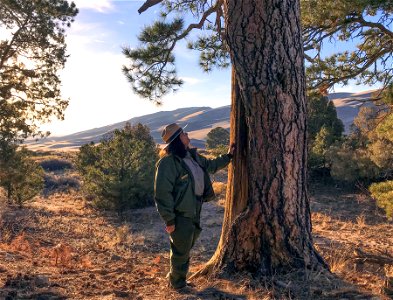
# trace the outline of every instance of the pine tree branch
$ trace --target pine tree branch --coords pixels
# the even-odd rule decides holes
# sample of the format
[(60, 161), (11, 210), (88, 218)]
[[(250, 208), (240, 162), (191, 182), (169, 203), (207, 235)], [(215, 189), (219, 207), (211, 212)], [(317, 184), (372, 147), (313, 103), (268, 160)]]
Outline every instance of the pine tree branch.
[[(304, 56), (307, 61), (311, 63), (313, 63), (315, 61), (312, 57), (305, 53), (304, 52)], [(306, 51), (306, 49), (303, 50)]]
[[(367, 21), (364, 18), (361, 14), (355, 15), (340, 22), (342, 24), (337, 24), (335, 28), (330, 26), (322, 26), (305, 28), (304, 32), (306, 36), (306, 44), (304, 50), (307, 51), (315, 48), (309, 42), (320, 43), (327, 38), (332, 37), (338, 32), (349, 25), (357, 23), (360, 25), (357, 27), (365, 27), (376, 28), (391, 38), (393, 38), (393, 32), (391, 31), (380, 23), (378, 23)], [(324, 34), (322, 33), (328, 31)]]
[(321, 26), (322, 25), (311, 27), (307, 27), (303, 30), (306, 35), (306, 43), (308, 46), (305, 47), (305, 51), (309, 50), (314, 49), (311, 45), (309, 45), (309, 42), (313, 42), (314, 44), (318, 44), (323, 42), (326, 38), (331, 38), (336, 34), (341, 31), (349, 25), (353, 23), (357, 20), (357, 18), (353, 16), (354, 17), (347, 18), (342, 21), (330, 26), (329, 25)]
[(167, 52), (165, 59), (162, 61), (157, 62), (153, 64), (142, 73), (145, 74), (150, 70), (156, 66), (162, 63), (163, 64), (160, 68), (159, 74), (161, 75), (164, 69), (167, 64), (169, 57), (176, 45), (178, 41), (184, 38), (194, 29), (201, 29), (204, 23), (209, 16), (221, 8), (221, 7), (223, 0), (218, 0), (215, 5), (209, 8), (203, 15), (199, 22), (200, 23), (193, 23), (188, 26), (182, 33), (174, 38), (171, 45), (166, 52)]
[(31, 15), (29, 15), (18, 29), (15, 33), (12, 34), (12, 38), (10, 42), (7, 45), (0, 60), (0, 71), (3, 67), (5, 62), (9, 57), (10, 59), (9, 53), (11, 49), (12, 46), (22, 30), (25, 29), (25, 28), (29, 21)]
[[(326, 73), (330, 69), (329, 58), (318, 61), (317, 57), (321, 51), (320, 47), (326, 40), (335, 38), (337, 35), (340, 40), (347, 39), (345, 35), (350, 34), (351, 38), (359, 38), (363, 40), (361, 45), (358, 46), (358, 50), (354, 52), (349, 56), (339, 65), (335, 67), (335, 71), (331, 73), (329, 78), (317, 77), (313, 79), (318, 82), (314, 87), (331, 86), (336, 83), (343, 82), (362, 75), (366, 82), (378, 81), (385, 80), (384, 87), (389, 83), (388, 76), (391, 69), (385, 68), (392, 56), (391, 54), (392, 44), (393, 32), (382, 23), (365, 20), (364, 16), (359, 12), (352, 12), (344, 18), (330, 19), (327, 25), (306, 26), (303, 32), (305, 38), (304, 51), (315, 50), (317, 51), (316, 57), (311, 57), (308, 54), (305, 58), (310, 62), (319, 65), (323, 68), (315, 70), (325, 73), (329, 76), (330, 72)], [(331, 58), (341, 60), (339, 54), (329, 57)], [(378, 61), (382, 65), (383, 71), (379, 70), (377, 63)], [(374, 65), (376, 70), (367, 70)], [(337, 70), (340, 74), (335, 74)]]
[(358, 20), (359, 24), (364, 25), (362, 26), (367, 26), (371, 28), (377, 28), (381, 30), (381, 32), (382, 32), (388, 36), (393, 39), (393, 32), (391, 31), (387, 28), (381, 24), (380, 23), (376, 23), (368, 21), (366, 21), (362, 15), (360, 15)]
[(184, 38), (194, 29), (200, 29), (203, 27), (204, 23), (209, 16), (221, 8), (223, 1), (224, 0), (218, 0), (215, 5), (209, 8), (202, 16), (199, 22), (200, 23), (193, 23), (188, 26), (186, 30), (185, 30), (178, 36), (174, 39), (170, 48), (168, 49), (166, 57), (163, 63), (163, 65), (160, 69), (159, 73), (161, 77), (161, 75), (164, 69), (168, 62), (169, 57), (176, 45), (178, 41)]
[[(199, 23), (194, 23), (190, 24), (184, 32), (176, 38), (176, 41), (182, 39), (187, 36), (189, 32), (190, 32), (194, 29), (200, 29), (203, 27), (204, 23), (208, 17), (209, 16), (214, 13), (217, 12), (215, 13), (219, 14), (219, 11), (223, 3), (223, 0), (218, 0), (215, 5), (211, 7), (203, 14), (201, 19), (200, 19)], [(173, 49), (172, 47), (171, 51)]]
[(224, 40), (224, 33), (222, 29), (221, 23), (221, 19), (224, 15), (223, 9), (222, 8), (222, 1), (218, 1), (221, 2), (221, 4), (217, 7), (216, 16), (216, 23), (217, 31), (219, 34), (222, 40)]
[[(2, 9), (6, 10), (8, 14), (13, 18), (11, 19), (19, 25), (19, 27), (22, 27), (23, 22), (20, 21), (20, 17), (21, 18), (23, 14), (21, 11), (21, 16), (19, 17), (15, 14), (18, 13), (13, 11), (13, 10), (6, 6), (5, 5)], [(29, 14), (25, 16), (27, 17), (25, 18), (30, 18), (31, 16), (31, 14)]]
[(162, 2), (164, 0), (148, 0), (138, 9), (138, 13), (140, 14), (147, 10), (151, 7), (156, 5)]
[[(365, 60), (366, 62), (363, 66), (358, 68), (355, 70), (350, 70), (350, 72), (346, 75), (328, 79), (321, 78), (320, 82), (315, 85), (315, 88), (328, 85), (328, 86), (332, 86), (337, 83), (350, 79), (354, 78), (364, 72), (380, 58), (386, 54), (391, 53), (390, 49), (383, 49), (385, 50), (374, 53), (374, 55), (368, 57), (363, 59), (363, 63)], [(358, 63), (355, 64), (358, 65)]]

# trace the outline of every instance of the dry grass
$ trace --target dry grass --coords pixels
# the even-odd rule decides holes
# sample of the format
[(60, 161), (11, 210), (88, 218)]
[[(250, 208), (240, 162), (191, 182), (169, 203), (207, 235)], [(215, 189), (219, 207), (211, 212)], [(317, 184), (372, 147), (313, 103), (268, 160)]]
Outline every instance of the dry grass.
[(378, 296), (382, 299), (389, 299), (393, 287), (386, 286), (386, 282), (392, 277), (390, 271), (393, 265), (393, 224), (387, 220), (382, 211), (379, 211), (372, 200), (364, 196), (337, 189), (332, 192), (333, 187), (319, 186), (314, 194), (312, 205), (314, 211), (313, 216), (313, 230), (317, 247), (330, 266), (333, 273), (362, 290)]
[(226, 192), (226, 184), (222, 182), (213, 182), (213, 189), (217, 197), (224, 197)]
[[(312, 272), (305, 270), (278, 276), (253, 278), (247, 274), (241, 274), (235, 279), (218, 279), (200, 278), (195, 281), (197, 287), (188, 294), (180, 294), (167, 288), (165, 276), (168, 271), (169, 257), (169, 244), (163, 225), (154, 207), (130, 211), (120, 217), (115, 214), (95, 211), (77, 192), (66, 194), (57, 194), (38, 199), (21, 210), (1, 204), (0, 209), (0, 300), (8, 296), (13, 299), (198, 299), (389, 299), (393, 286), (393, 264), (389, 261), (393, 252), (393, 227), (379, 211), (371, 200), (363, 196), (321, 185), (312, 187), (312, 210), (314, 241), (318, 250), (329, 264), (332, 272)], [(216, 202), (204, 205), (202, 219), (203, 233), (193, 249), (191, 271), (195, 271), (212, 256), (219, 239), (224, 208)], [(217, 188), (224, 190), (225, 184), (215, 184)], [(216, 178), (223, 178), (224, 174), (218, 174)]]

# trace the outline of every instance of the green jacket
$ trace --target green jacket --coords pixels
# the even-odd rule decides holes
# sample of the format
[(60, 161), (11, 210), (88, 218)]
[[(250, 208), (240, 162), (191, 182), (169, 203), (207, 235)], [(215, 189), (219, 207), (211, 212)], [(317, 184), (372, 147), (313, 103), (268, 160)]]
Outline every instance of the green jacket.
[[(155, 178), (154, 193), (154, 197), (157, 209), (160, 215), (167, 225), (174, 225), (176, 215), (181, 215), (185, 217), (194, 218), (197, 213), (196, 198), (194, 190), (194, 179), (191, 171), (182, 158), (171, 154), (160, 159), (157, 164)], [(197, 153), (196, 149), (188, 149), (191, 155), (204, 171), (204, 189), (203, 198), (205, 202), (212, 200), (215, 196), (210, 178), (208, 172), (213, 173), (228, 165), (230, 161), (230, 155), (222, 155), (214, 159), (208, 159)]]

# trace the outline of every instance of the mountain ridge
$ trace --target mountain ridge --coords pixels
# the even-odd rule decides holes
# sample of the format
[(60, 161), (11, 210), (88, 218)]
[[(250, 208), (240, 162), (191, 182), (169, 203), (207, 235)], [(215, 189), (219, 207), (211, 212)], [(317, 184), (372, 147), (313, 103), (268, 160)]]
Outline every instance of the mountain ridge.
[[(81, 145), (92, 142), (96, 143), (100, 141), (104, 135), (116, 129), (122, 129), (127, 122), (132, 124), (141, 123), (148, 126), (154, 139), (158, 144), (162, 143), (161, 136), (162, 129), (168, 124), (177, 122), (180, 126), (188, 125), (187, 130), (191, 139), (192, 145), (200, 148), (204, 148), (207, 133), (212, 129), (219, 126), (228, 129), (229, 125), (230, 105), (216, 108), (205, 107), (192, 107), (180, 108), (170, 111), (163, 111), (136, 117), (123, 121), (62, 136), (56, 137), (49, 137), (36, 141), (27, 141), (26, 144), (31, 150), (67, 149), (79, 148)], [(333, 102), (336, 108), (338, 116), (343, 122), (345, 127), (345, 133), (349, 133), (354, 117), (358, 114), (360, 107), (364, 105), (373, 105), (367, 102), (375, 90), (356, 93), (350, 93), (346, 92), (334, 93), (328, 95), (329, 100)]]

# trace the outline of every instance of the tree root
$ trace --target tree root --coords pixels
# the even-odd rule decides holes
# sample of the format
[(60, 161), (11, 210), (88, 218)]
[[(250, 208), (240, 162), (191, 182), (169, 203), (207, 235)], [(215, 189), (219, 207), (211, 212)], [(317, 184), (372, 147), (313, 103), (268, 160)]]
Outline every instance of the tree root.
[(209, 262), (203, 266), (203, 267), (193, 274), (187, 279), (192, 280), (196, 278), (204, 277), (209, 276), (213, 273), (214, 265), (213, 263)]

